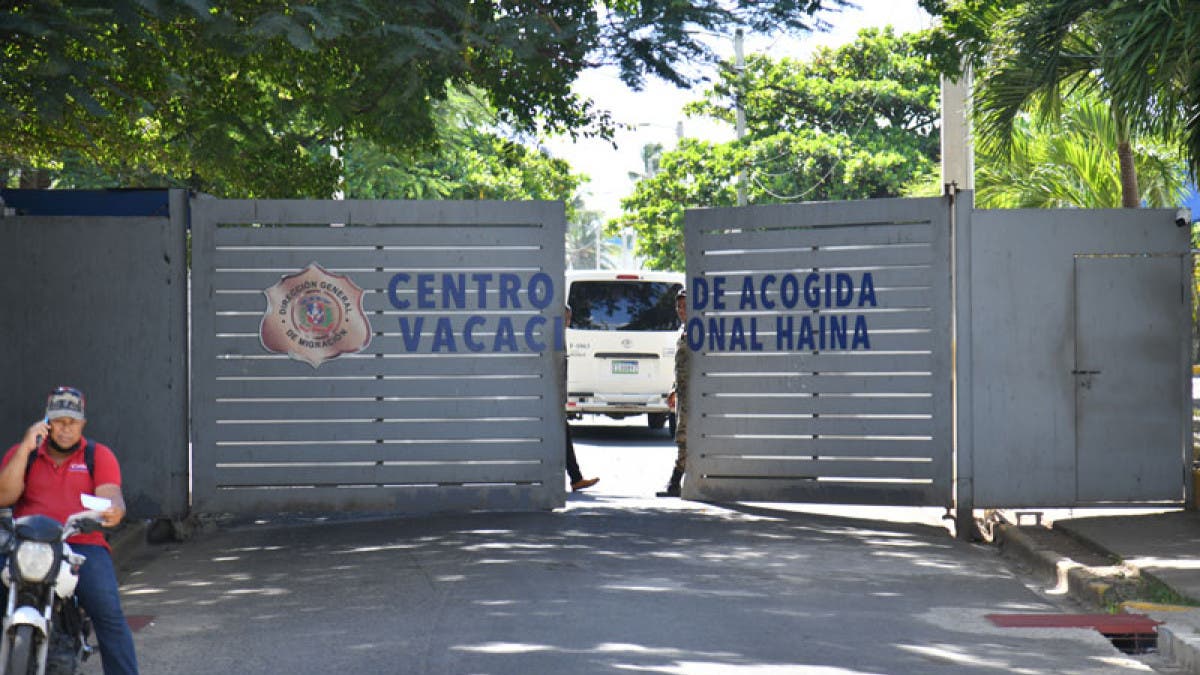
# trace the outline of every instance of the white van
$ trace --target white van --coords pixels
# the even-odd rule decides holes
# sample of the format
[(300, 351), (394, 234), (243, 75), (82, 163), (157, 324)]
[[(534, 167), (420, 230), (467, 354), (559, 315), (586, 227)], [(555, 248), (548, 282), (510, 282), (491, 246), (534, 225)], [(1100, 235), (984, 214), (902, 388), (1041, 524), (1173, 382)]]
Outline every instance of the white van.
[(565, 332), (568, 376), (566, 411), (569, 419), (579, 419), (584, 414), (600, 414), (619, 419), (633, 415), (646, 414), (650, 429), (661, 429), (670, 418), (666, 399), (674, 380), (674, 358), (680, 324), (675, 308), (676, 294), (685, 282), (684, 274), (669, 272), (588, 270), (566, 272), (566, 295), (573, 317)]

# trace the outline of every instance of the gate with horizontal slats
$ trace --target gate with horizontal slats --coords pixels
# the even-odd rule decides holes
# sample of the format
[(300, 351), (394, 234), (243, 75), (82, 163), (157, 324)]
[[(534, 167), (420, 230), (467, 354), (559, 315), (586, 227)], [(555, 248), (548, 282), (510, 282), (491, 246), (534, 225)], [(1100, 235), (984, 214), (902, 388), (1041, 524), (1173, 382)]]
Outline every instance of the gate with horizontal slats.
[(689, 293), (688, 340), (693, 351), (688, 418), (688, 464), (683, 496), (711, 501), (770, 501), (951, 506), (953, 489), (951, 206), (947, 199), (881, 200), (687, 211), (685, 228)]
[[(418, 512), (444, 510), (553, 508), (564, 503), (561, 324), (565, 215), (562, 203), (319, 201), (231, 201), (199, 198), (192, 201), (193, 497), (195, 512), (263, 512), (343, 509)], [(264, 348), (259, 331), (268, 304), (264, 291), (314, 262), (364, 289), (362, 304), (371, 327), (368, 347), (314, 365)]]

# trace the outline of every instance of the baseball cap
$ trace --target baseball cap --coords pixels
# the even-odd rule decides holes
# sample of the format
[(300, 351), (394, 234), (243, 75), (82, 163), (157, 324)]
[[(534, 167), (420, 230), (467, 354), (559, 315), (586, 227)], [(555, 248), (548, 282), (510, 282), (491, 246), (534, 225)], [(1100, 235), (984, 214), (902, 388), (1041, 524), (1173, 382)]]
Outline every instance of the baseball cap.
[(48, 397), (45, 416), (47, 420), (63, 417), (68, 417), (80, 420), (85, 420), (85, 397), (77, 388), (61, 386), (54, 389)]

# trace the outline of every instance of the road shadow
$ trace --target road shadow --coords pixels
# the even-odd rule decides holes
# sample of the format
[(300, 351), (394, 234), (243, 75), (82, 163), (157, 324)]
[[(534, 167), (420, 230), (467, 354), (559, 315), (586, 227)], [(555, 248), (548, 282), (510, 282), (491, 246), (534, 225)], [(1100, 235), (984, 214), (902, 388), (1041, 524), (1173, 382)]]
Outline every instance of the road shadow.
[[(928, 526), (789, 512), (753, 506), (723, 507), (675, 500), (668, 503), (613, 498), (588, 500), (552, 513), (485, 513), (300, 524), (251, 525), (213, 532), (172, 548), (126, 585), (128, 613), (157, 615), (156, 623), (137, 635), (147, 673), (295, 672), (529, 673), (534, 672), (829, 672), (846, 673), (1011, 672), (1090, 672), (1079, 669), (1062, 670), (1061, 642), (1051, 635), (1040, 639), (989, 629), (982, 615), (998, 609), (1047, 609), (987, 554)], [(183, 646), (163, 652), (155, 638), (188, 637)], [(245, 648), (232, 636), (256, 636)]]

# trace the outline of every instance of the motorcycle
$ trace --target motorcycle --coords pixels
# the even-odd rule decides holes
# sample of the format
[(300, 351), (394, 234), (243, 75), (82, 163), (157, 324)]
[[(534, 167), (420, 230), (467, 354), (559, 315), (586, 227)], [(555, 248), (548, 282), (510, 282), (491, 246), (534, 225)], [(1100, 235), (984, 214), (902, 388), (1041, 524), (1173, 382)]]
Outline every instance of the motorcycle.
[(31, 515), (12, 520), (11, 509), (0, 509), (0, 552), (8, 556), (0, 577), (8, 591), (3, 620), (3, 634), (0, 643), (0, 675), (75, 675), (93, 650), (88, 642), (91, 631), (90, 622), (78, 604), (74, 594), (85, 556), (74, 552), (66, 540), (75, 534), (93, 532), (103, 527), (100, 511), (88, 510), (70, 516), (64, 525), (44, 515)]

